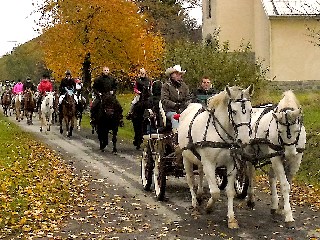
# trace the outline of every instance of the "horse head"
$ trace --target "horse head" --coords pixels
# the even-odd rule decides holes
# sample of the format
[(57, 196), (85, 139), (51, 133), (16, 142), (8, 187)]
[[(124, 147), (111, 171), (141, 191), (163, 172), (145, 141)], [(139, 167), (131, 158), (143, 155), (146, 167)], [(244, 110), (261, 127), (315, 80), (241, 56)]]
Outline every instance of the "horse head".
[(296, 146), (299, 140), (301, 132), (303, 125), (303, 120), (301, 107), (297, 99), (292, 91), (287, 91), (283, 93), (283, 96), (273, 114), (273, 116), (277, 124), (277, 130), (278, 134), (277, 139), (280, 144), (284, 147), (286, 156), (291, 156), (297, 154), (296, 150)]
[(253, 87), (251, 84), (247, 89), (243, 89), (236, 86), (232, 87), (226, 87), (226, 91), (229, 97), (228, 106), (228, 110), (229, 120), (233, 128), (235, 135), (235, 140), (242, 144), (248, 144), (251, 138), (251, 116), (252, 112), (251, 97), (253, 93)]

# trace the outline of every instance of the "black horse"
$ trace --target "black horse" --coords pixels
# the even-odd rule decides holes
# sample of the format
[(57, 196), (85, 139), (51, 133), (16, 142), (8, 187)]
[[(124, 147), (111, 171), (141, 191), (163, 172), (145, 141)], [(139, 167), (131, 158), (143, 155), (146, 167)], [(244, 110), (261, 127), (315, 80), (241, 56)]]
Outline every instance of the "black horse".
[(105, 148), (108, 144), (108, 137), (110, 130), (112, 133), (113, 153), (117, 153), (117, 149), (116, 145), (117, 141), (117, 135), (119, 126), (122, 124), (123, 114), (123, 110), (121, 106), (115, 96), (108, 94), (104, 94), (100, 96), (100, 100), (96, 108), (96, 112), (95, 127), (98, 137), (100, 144), (100, 150), (104, 151)]

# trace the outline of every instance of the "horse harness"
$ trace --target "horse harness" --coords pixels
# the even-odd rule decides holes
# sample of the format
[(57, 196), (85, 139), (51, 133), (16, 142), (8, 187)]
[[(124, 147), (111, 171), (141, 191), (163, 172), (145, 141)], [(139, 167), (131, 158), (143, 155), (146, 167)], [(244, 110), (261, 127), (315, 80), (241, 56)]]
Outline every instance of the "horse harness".
[[(244, 156), (243, 146), (241, 143), (237, 142), (235, 138), (224, 128), (222, 124), (216, 116), (215, 111), (211, 112), (203, 106), (203, 107), (199, 109), (191, 121), (189, 127), (188, 134), (187, 138), (189, 139), (188, 143), (186, 147), (182, 148), (182, 151), (189, 150), (201, 161), (201, 157), (196, 148), (200, 147), (201, 148), (207, 147), (214, 148), (224, 148), (230, 150), (230, 154), (233, 159), (235, 163), (234, 166), (242, 172), (244, 169), (244, 165), (245, 161), (242, 160), (246, 159), (241, 157)], [(197, 116), (206, 111), (210, 113), (206, 125), (205, 133), (204, 133), (202, 141), (194, 143), (192, 137), (191, 133), (193, 124)], [(245, 114), (247, 110), (245, 108), (245, 102), (251, 100), (243, 98), (241, 99), (230, 99), (228, 105), (228, 115), (231, 122), (236, 135), (238, 135), (238, 127), (245, 125), (249, 126), (250, 131), (249, 133), (251, 136), (251, 122), (246, 123), (241, 123), (237, 124), (235, 123), (232, 115), (233, 111), (231, 107), (231, 102), (240, 102), (241, 104), (242, 113)], [(216, 142), (208, 141), (207, 139), (208, 129), (211, 122), (222, 142)], [(219, 127), (227, 137), (227, 139), (223, 138), (221, 131), (219, 131)], [(236, 160), (240, 163), (238, 165)], [(251, 116), (249, 120), (251, 121)]]
[[(277, 119), (276, 120), (278, 136), (278, 144), (273, 143), (269, 140), (270, 126), (274, 118), (272, 118), (270, 122), (264, 138), (255, 138), (250, 141), (250, 145), (259, 145), (261, 144), (266, 145), (270, 148), (276, 152), (267, 154), (263, 156), (260, 156), (257, 154), (252, 158), (249, 156), (246, 158), (251, 159), (255, 159), (250, 161), (256, 168), (261, 168), (266, 165), (271, 164), (270, 158), (277, 157), (275, 156), (280, 156), (284, 159), (285, 158), (284, 147), (285, 146), (297, 145), (299, 140), (303, 123), (303, 119), (298, 118), (295, 122), (291, 123), (289, 122), (287, 112), (289, 110), (293, 111), (293, 108), (284, 108), (279, 111), (284, 112), (286, 121), (282, 122)], [(279, 125), (286, 126), (286, 131), (288, 139), (292, 138), (290, 127), (298, 122), (299, 126), (299, 132), (296, 138), (292, 143), (288, 143), (284, 142), (280, 134), (279, 129)], [(258, 128), (261, 120), (263, 116), (271, 111), (276, 109), (276, 106), (272, 106), (270, 107), (266, 107), (260, 115), (255, 126), (254, 132), (257, 133)], [(296, 148), (297, 153), (303, 153), (305, 149), (303, 148)], [(261, 149), (259, 148), (256, 150), (258, 151)]]

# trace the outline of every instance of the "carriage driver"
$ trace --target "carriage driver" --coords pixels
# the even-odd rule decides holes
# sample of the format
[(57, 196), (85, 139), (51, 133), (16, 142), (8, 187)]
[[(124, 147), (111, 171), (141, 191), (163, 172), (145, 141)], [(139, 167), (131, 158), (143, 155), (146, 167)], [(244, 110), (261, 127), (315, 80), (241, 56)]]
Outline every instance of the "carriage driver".
[(182, 112), (187, 106), (190, 103), (191, 99), (189, 92), (189, 89), (185, 82), (183, 81), (182, 76), (186, 71), (182, 70), (180, 65), (176, 65), (167, 69), (165, 73), (169, 78), (162, 86), (161, 91), (161, 99), (162, 105), (167, 117), (171, 121), (172, 125), (172, 130), (174, 134), (173, 141), (175, 149), (176, 159), (177, 165), (181, 167), (178, 169), (183, 169), (183, 165), (182, 152), (178, 145), (178, 136), (177, 130), (179, 122), (178, 119), (179, 115), (178, 114)]
[(182, 76), (186, 71), (182, 70), (180, 65), (176, 65), (167, 69), (165, 73), (169, 78), (162, 86), (161, 93), (161, 99), (162, 105), (166, 114), (166, 117), (171, 120), (173, 132), (176, 133), (179, 123), (177, 117), (177, 113), (181, 113), (187, 106), (191, 100), (188, 87), (184, 81), (183, 82)]
[[(113, 95), (115, 97), (116, 92), (117, 88), (117, 83), (116, 79), (111, 76), (109, 67), (105, 66), (104, 65), (101, 75), (95, 79), (92, 86), (92, 90), (95, 96), (96, 96), (93, 102), (90, 110), (91, 120), (91, 125), (96, 125), (95, 121), (97, 117), (96, 115), (99, 107), (100, 101), (100, 95), (107, 94)], [(122, 109), (121, 105), (120, 104), (116, 98), (116, 103), (118, 104), (118, 107)], [(121, 126), (123, 126), (123, 123), (121, 119), (120, 127)]]

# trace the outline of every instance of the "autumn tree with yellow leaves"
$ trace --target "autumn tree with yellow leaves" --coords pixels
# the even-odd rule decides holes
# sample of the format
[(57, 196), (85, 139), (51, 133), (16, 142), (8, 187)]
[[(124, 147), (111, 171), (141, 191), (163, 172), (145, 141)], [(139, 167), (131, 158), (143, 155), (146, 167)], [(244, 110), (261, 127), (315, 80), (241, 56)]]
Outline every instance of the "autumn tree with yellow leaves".
[(40, 22), (44, 23), (41, 44), (44, 51), (45, 61), (48, 68), (52, 70), (54, 76), (58, 79), (62, 78), (66, 69), (70, 69), (74, 77), (79, 76), (83, 76), (86, 85), (90, 84), (91, 73), (93, 77), (100, 73), (102, 66), (107, 65), (112, 70), (125, 73), (129, 76), (133, 76), (138, 68), (144, 66), (148, 71), (150, 76), (158, 76), (162, 70), (162, 58), (164, 50), (164, 40), (159, 34), (152, 32), (152, 29), (148, 26), (144, 15), (138, 12), (138, 8), (134, 2), (122, 0), (62, 0), (45, 0), (43, 5), (39, 9), (43, 16)]

